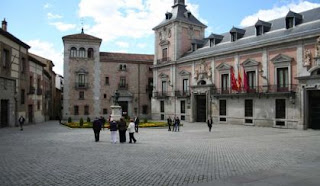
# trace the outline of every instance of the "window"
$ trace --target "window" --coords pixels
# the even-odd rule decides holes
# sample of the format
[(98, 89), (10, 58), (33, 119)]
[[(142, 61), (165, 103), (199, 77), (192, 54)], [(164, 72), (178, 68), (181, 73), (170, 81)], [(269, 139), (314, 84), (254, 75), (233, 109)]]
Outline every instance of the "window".
[(85, 54), (86, 52), (84, 48), (80, 48), (79, 51), (79, 57), (81, 58), (85, 58)]
[(39, 101), (37, 101), (37, 110), (40, 110), (41, 106), (40, 108), (41, 102)]
[(166, 93), (167, 91), (167, 82), (166, 81), (162, 81), (162, 93)]
[(163, 112), (161, 113), (165, 112), (164, 105), (164, 101), (160, 101), (160, 112)]
[(88, 51), (88, 58), (92, 59), (93, 57), (94, 59), (94, 50), (91, 48), (89, 48)]
[(22, 105), (25, 104), (25, 90), (23, 89), (21, 89), (21, 96), (20, 94), (21, 98), (21, 103)]
[(189, 93), (189, 79), (183, 79), (183, 94), (185, 94)]
[(77, 57), (77, 49), (74, 47), (72, 47), (70, 51), (70, 57)]
[(168, 56), (168, 52), (167, 48), (164, 48), (162, 51), (162, 55), (163, 61), (167, 61), (168, 59), (167, 60)]
[(79, 107), (78, 106), (74, 106), (74, 115), (79, 115)]
[(284, 99), (276, 99), (276, 109), (275, 107), (276, 113), (276, 118), (279, 119), (285, 119), (286, 117), (286, 100)]
[(41, 87), (41, 79), (42, 78), (38, 77), (37, 82), (37, 89), (39, 90)]
[(30, 76), (29, 81), (30, 79), (29, 85), (30, 89), (33, 88), (33, 76)]
[(10, 63), (10, 61), (9, 50), (3, 49), (2, 58), (2, 65), (4, 68), (8, 68)]
[(237, 40), (237, 34), (238, 33), (234, 32), (232, 33), (231, 34), (231, 41), (234, 42)]
[(78, 74), (78, 79), (79, 87), (85, 87), (86, 79), (86, 78), (85, 74)]
[(119, 70), (122, 70), (122, 65), (119, 65)]
[(214, 39), (210, 39), (210, 47), (211, 47), (215, 45)]
[(105, 84), (108, 85), (109, 85), (109, 77), (105, 77)]
[(107, 94), (104, 94), (104, 99), (106, 99), (107, 98)]
[(120, 88), (125, 88), (126, 86), (126, 77), (120, 77)]
[(294, 24), (294, 18), (292, 17), (288, 17), (290, 18), (286, 18), (286, 27), (287, 29), (292, 28), (293, 28)]
[(253, 100), (245, 100), (245, 117), (253, 117)]
[(288, 69), (287, 67), (285, 68), (277, 68), (277, 90), (281, 92), (282, 91), (288, 91), (288, 83), (289, 85), (288, 76)]
[(128, 66), (124, 65), (123, 66), (123, 71), (126, 71), (126, 67)]
[(86, 105), (84, 107), (84, 115), (89, 115), (89, 107), (90, 106)]
[(226, 116), (226, 100), (220, 100), (219, 103), (220, 107), (219, 108), (219, 112), (220, 116)]
[(148, 105), (143, 105), (142, 109), (143, 113), (142, 111), (143, 114), (148, 114)]
[(247, 73), (248, 83), (249, 89), (250, 91), (255, 89), (256, 85), (255, 75), (256, 77), (255, 72), (256, 71), (250, 71), (248, 72)]
[(183, 113), (184, 115), (185, 111), (185, 101), (181, 101), (181, 113)]
[(79, 98), (80, 100), (84, 100), (84, 91), (80, 91), (79, 94)]
[(26, 59), (25, 58), (21, 58), (21, 64), (20, 69), (21, 67), (21, 73), (24, 73), (26, 70)]
[(228, 91), (229, 83), (229, 74), (222, 74), (221, 77), (221, 87), (222, 91)]
[(108, 109), (104, 108), (103, 110), (103, 114), (108, 114)]
[(263, 26), (256, 26), (256, 35), (258, 36), (263, 34)]

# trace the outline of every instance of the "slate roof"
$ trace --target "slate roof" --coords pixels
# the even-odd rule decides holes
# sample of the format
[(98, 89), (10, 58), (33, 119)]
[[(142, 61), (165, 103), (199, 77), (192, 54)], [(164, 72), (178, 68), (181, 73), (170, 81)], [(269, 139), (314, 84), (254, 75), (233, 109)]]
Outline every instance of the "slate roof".
[[(186, 9), (186, 5), (178, 4), (174, 6), (173, 7), (171, 14), (172, 12), (172, 15), (170, 19), (164, 19), (160, 24), (153, 28), (153, 30), (158, 29), (158, 28), (163, 26), (172, 22), (179, 21), (194, 25), (206, 28), (207, 26), (200, 22), (197, 18), (193, 16), (191, 12)], [(189, 13), (191, 14), (189, 17), (185, 14)], [(168, 14), (167, 12), (166, 14)]]
[(2, 35), (7, 38), (13, 41), (27, 49), (31, 48), (30, 47), (30, 46), (23, 42), (19, 39), (10, 33), (6, 31), (4, 31), (1, 27), (0, 30), (0, 35)]
[(245, 32), (244, 36), (240, 39), (234, 42), (231, 42), (231, 37), (229, 32), (222, 34), (223, 40), (218, 44), (210, 48), (206, 47), (199, 49), (193, 52), (187, 53), (181, 58), (177, 61), (186, 61), (192, 59), (202, 58), (208, 56), (212, 56), (246, 49), (263, 45), (266, 45), (278, 42), (283, 42), (287, 40), (292, 40), (301, 37), (305, 37), (309, 35), (313, 35), (320, 34), (320, 7), (300, 13), (303, 18), (302, 23), (290, 29), (286, 29), (286, 22), (284, 17), (270, 21), (268, 22), (272, 24), (270, 31), (263, 34), (264, 35), (256, 36), (256, 30), (255, 25), (244, 28)]
[(153, 63), (154, 57), (154, 55), (140, 54), (119, 53), (104, 52), (100, 52), (100, 61), (103, 62), (148, 62)]
[(89, 35), (84, 33), (82, 29), (82, 32), (78, 34), (69, 35), (62, 37), (63, 40), (67, 39), (78, 40), (86, 40), (99, 41), (101, 44), (102, 40), (102, 39), (95, 37), (91, 35)]

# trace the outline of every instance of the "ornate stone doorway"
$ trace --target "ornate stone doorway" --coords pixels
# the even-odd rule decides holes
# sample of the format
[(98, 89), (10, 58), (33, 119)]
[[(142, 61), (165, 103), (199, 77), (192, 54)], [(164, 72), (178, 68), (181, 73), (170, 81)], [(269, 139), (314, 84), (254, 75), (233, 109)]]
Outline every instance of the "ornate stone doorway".
[(196, 98), (196, 121), (199, 122), (206, 122), (206, 118), (207, 108), (206, 110), (207, 106), (206, 95), (197, 95)]
[(309, 118), (309, 127), (307, 128), (314, 129), (320, 129), (320, 90), (312, 90), (314, 91), (309, 91), (309, 109), (310, 113)]

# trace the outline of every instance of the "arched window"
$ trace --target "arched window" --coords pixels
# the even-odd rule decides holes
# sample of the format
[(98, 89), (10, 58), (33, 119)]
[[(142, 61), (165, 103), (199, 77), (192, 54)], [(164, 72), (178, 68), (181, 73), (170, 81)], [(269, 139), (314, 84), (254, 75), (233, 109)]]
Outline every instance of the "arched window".
[(119, 70), (123, 70), (121, 69), (123, 68), (121, 64), (119, 67)]
[(74, 47), (72, 47), (70, 51), (70, 57), (77, 57), (77, 49)]
[(84, 48), (80, 48), (79, 51), (79, 57), (81, 58), (85, 58), (85, 49)]
[(198, 82), (198, 85), (206, 85), (206, 81), (202, 80)]
[(126, 65), (123, 65), (123, 70), (126, 71)]
[(89, 48), (88, 51), (88, 58), (92, 59), (94, 55), (94, 50), (91, 48)]

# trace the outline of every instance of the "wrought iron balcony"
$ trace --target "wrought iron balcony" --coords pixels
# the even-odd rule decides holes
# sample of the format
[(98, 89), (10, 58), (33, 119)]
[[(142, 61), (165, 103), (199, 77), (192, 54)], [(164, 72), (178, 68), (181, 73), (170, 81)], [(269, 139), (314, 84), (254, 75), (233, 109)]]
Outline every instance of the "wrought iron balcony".
[(233, 90), (230, 87), (226, 88), (213, 89), (212, 91), (214, 96), (226, 96), (231, 95), (229, 96), (236, 95), (253, 95), (257, 94), (261, 95), (266, 94), (291, 94), (296, 92), (297, 90), (297, 85), (295, 84), (292, 84), (288, 85), (281, 85), (283, 86), (275, 85), (268, 85), (264, 86), (250, 87), (247, 89), (246, 90), (243, 86), (240, 90)]
[(43, 92), (41, 88), (37, 88), (37, 95), (42, 95), (42, 91)]
[(178, 97), (190, 97), (190, 91), (188, 90), (181, 90), (183, 91), (177, 90), (179, 91), (175, 91), (175, 96)]
[(75, 89), (88, 89), (89, 88), (89, 84), (87, 83), (75, 83)]
[(172, 60), (168, 57), (163, 58), (159, 59), (157, 61), (158, 65), (159, 64), (167, 62), (170, 62)]
[(167, 91), (163, 91), (159, 92), (154, 92), (154, 97), (157, 98), (165, 98), (169, 97), (169, 92)]
[(121, 82), (118, 86), (118, 89), (121, 90), (128, 90), (128, 84), (121, 84)]

